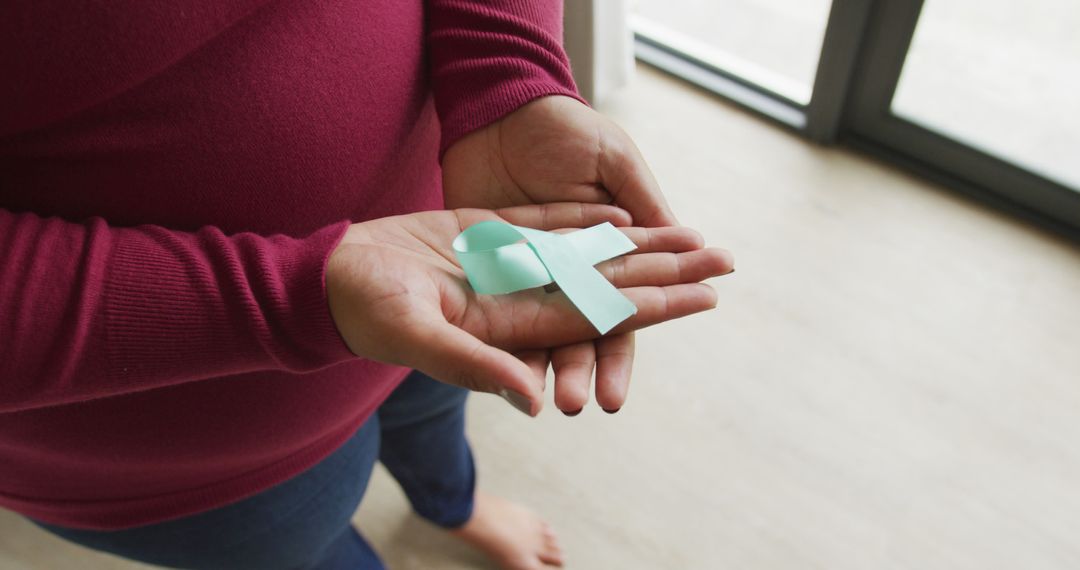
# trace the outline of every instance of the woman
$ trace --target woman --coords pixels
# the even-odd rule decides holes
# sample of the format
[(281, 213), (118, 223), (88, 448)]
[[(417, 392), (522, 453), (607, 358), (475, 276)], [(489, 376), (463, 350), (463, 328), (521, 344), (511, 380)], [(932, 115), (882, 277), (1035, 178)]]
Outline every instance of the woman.
[[(349, 524), (375, 460), (384, 461), (421, 515), (476, 545), (508, 569), (563, 563), (552, 531), (529, 510), (477, 491), (462, 419), (466, 389), (499, 393), (529, 416), (540, 412), (545, 368), (554, 367), (556, 405), (571, 416), (584, 406), (594, 366), (598, 404), (614, 413), (625, 399), (633, 348), (630, 330), (712, 307), (716, 296), (699, 280), (730, 271), (731, 259), (676, 223), (639, 154), (623, 133), (579, 101), (559, 41), (561, 8), (555, 0), (391, 0), (110, 2), (8, 2), (0, 14), (0, 255), (0, 503), (70, 541), (148, 563), (193, 568), (380, 568), (378, 557)], [(477, 296), (469, 291), (448, 249), (460, 229), (484, 218), (547, 229), (581, 228), (607, 220), (624, 227), (641, 252), (605, 266), (606, 273), (640, 309), (613, 334), (600, 338), (560, 295), (529, 291), (507, 296)]]

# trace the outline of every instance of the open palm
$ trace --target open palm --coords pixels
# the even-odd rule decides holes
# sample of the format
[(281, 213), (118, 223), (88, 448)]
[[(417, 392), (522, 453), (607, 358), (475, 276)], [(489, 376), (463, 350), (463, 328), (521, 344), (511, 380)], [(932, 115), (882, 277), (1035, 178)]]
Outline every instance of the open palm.
[[(677, 222), (646, 163), (630, 137), (609, 119), (570, 97), (554, 96), (534, 100), (503, 118), (460, 139), (448, 149), (442, 161), (445, 204), (449, 208), (473, 207), (493, 209), (517, 205), (559, 202), (612, 203), (631, 213), (633, 225), (649, 227), (673, 225)], [(578, 413), (588, 399), (589, 381), (596, 370), (596, 400), (607, 411), (617, 411), (625, 400), (635, 350), (632, 331), (525, 354), (525, 359), (542, 372), (550, 363), (557, 377), (568, 379), (556, 383), (555, 402), (568, 416)]]
[[(530, 355), (537, 351), (594, 339), (598, 333), (561, 293), (549, 294), (537, 289), (497, 296), (476, 294), (468, 285), (450, 247), (455, 236), (465, 228), (483, 220), (502, 220), (513, 224), (548, 230), (585, 227), (606, 221), (625, 223), (626, 213), (609, 205), (560, 204), (507, 208), (496, 211), (469, 209), (418, 213), (353, 224), (328, 263), (327, 284), (332, 314), (351, 350), (361, 356), (417, 368), (445, 382), (487, 392), (519, 394), (531, 416), (538, 413), (542, 403), (543, 375)], [(717, 300), (711, 287), (697, 282), (730, 271), (730, 259), (723, 250), (703, 249), (700, 237), (690, 229), (625, 227), (621, 230), (640, 248), (635, 253), (597, 266), (638, 308), (637, 314), (618, 326), (614, 332), (625, 332), (711, 308)], [(581, 381), (577, 376), (560, 377), (557, 371), (556, 384)], [(608, 390), (625, 394), (625, 387), (611, 386)], [(587, 390), (588, 385), (564, 389)]]

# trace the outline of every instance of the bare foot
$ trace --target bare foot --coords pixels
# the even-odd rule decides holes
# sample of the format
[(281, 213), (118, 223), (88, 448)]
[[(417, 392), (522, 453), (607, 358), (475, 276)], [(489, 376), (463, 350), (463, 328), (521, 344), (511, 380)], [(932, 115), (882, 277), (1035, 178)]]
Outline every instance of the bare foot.
[(478, 491), (476, 495), (473, 514), (466, 524), (449, 532), (483, 551), (505, 570), (536, 570), (549, 566), (563, 567), (562, 553), (556, 537), (549, 525), (533, 512), (506, 499)]

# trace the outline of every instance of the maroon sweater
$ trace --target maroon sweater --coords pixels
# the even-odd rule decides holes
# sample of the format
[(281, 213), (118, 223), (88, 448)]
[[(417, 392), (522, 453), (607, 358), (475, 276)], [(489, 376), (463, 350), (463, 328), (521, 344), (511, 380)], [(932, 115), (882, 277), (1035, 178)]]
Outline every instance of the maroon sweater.
[(438, 152), (462, 136), (543, 95), (576, 93), (561, 48), (561, 0), (172, 0), (13, 0), (0, 10), (0, 505), (47, 522), (75, 527), (106, 529), (136, 526), (207, 510), (258, 492), (313, 465), (343, 443), (399, 383), (406, 370), (353, 357), (333, 325), (325, 298), (324, 263), (349, 222), (442, 207)]

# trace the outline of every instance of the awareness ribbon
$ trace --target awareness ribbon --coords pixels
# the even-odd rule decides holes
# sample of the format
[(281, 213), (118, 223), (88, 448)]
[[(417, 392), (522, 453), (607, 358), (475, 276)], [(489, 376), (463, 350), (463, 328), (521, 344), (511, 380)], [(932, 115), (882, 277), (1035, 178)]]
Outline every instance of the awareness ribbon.
[(636, 249), (635, 245), (609, 222), (567, 234), (559, 234), (517, 226), (497, 221), (483, 221), (469, 227), (454, 239), (453, 248), (472, 288), (480, 294), (503, 294), (556, 283), (580, 312), (603, 334), (636, 312), (638, 308), (594, 268), (596, 264)]

